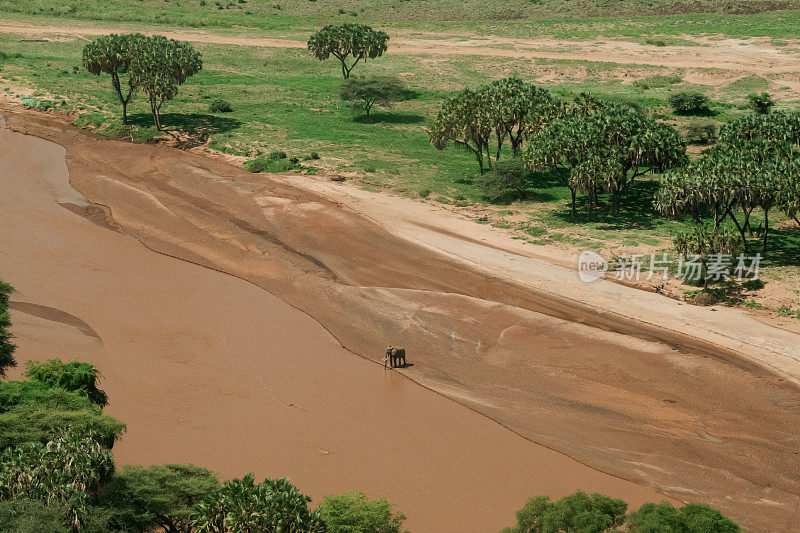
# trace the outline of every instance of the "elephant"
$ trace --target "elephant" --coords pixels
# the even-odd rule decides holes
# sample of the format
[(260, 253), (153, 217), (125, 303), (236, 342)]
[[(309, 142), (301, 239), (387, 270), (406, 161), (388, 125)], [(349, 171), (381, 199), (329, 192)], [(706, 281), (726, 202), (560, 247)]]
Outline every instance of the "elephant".
[(390, 345), (386, 350), (386, 356), (384, 359), (384, 366), (386, 369), (387, 363), (391, 369), (398, 366), (405, 366), (406, 362), (405, 349), (401, 348), (394, 347)]

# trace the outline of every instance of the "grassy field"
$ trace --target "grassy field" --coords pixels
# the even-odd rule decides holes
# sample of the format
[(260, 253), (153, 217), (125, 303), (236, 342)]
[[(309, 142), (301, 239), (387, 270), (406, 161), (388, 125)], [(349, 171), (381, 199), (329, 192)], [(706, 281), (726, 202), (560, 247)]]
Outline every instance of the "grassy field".
[[(452, 147), (440, 152), (430, 146), (426, 130), (445, 96), (513, 73), (566, 97), (587, 91), (605, 98), (637, 103), (686, 132), (690, 124), (719, 124), (748, 112), (744, 101), (747, 93), (779, 89), (781, 79), (758, 73), (732, 73), (704, 67), (683, 68), (572, 59), (536, 59), (475, 54), (390, 54), (358, 67), (355, 73), (398, 74), (409, 87), (409, 99), (377, 113), (367, 122), (337, 97), (341, 78), (335, 63), (316, 61), (306, 49), (196, 43), (204, 58), (204, 69), (185, 84), (176, 99), (165, 106), (164, 123), (168, 129), (186, 132), (204, 131), (210, 136), (209, 148), (249, 158), (279, 150), (306, 160), (315, 151), (322, 158), (307, 162), (307, 171), (356, 178), (362, 187), (383, 188), (457, 207), (478, 206), (490, 215), (484, 222), (509, 229), (530, 243), (602, 250), (608, 254), (668, 250), (674, 233), (690, 227), (689, 221), (664, 219), (653, 210), (650, 202), (658, 180), (642, 180), (630, 190), (620, 218), (600, 211), (592, 220), (568, 216), (568, 191), (548, 175), (538, 176), (527, 201), (507, 206), (486, 206), (475, 179), (477, 167), (472, 156)], [(772, 48), (798, 47), (800, 12), (768, 10), (792, 4), (761, 2), (703, 3), (711, 13), (687, 14), (683, 4), (593, 2), (600, 14), (629, 12), (641, 16), (596, 19), (574, 18), (594, 14), (586, 2), (515, 1), (500, 3), (419, 0), (334, 2), (327, 0), (212, 2), (162, 0), (90, 2), (36, 1), (20, 4), (0, 0), (0, 18), (45, 24), (101, 24), (105, 21), (146, 22), (149, 29), (207, 27), (220, 34), (304, 39), (323, 23), (350, 21), (379, 23), (387, 32), (430, 39), (457, 39), (476, 34), (518, 37), (548, 36), (572, 41), (612, 39), (664, 48), (709, 46), (699, 37), (769, 37)], [(84, 39), (66, 37), (31, 43), (18, 35), (0, 34), (0, 89), (11, 95), (32, 94), (54, 102), (56, 110), (81, 114), (76, 122), (113, 136), (120, 131), (120, 109), (110, 89), (109, 78), (90, 75), (79, 66)], [(799, 289), (800, 234), (778, 213), (773, 214), (780, 251), (769, 259), (776, 277), (789, 278), (790, 292)], [(666, 103), (671, 92), (688, 89), (704, 92), (713, 99), (712, 116), (697, 118), (676, 117)], [(139, 97), (128, 110), (142, 140), (154, 135), (146, 103)], [(208, 104), (219, 97), (232, 103), (232, 113), (210, 113)], [(780, 107), (798, 108), (796, 99), (781, 100)], [(510, 45), (497, 41), (486, 46), (509, 50)], [(784, 304), (771, 301), (757, 304), (777, 308)]]

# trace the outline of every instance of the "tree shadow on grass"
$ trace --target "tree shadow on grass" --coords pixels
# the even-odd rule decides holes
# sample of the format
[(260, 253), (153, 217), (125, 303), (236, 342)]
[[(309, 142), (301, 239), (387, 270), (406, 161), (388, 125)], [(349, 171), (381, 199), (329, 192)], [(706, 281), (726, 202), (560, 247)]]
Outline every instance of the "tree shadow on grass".
[[(173, 135), (177, 140), (179, 148), (188, 149), (205, 144), (211, 134), (228, 132), (241, 126), (242, 122), (234, 118), (207, 114), (197, 114), (165, 113), (160, 116), (164, 132)], [(129, 124), (147, 128), (154, 126), (152, 116), (146, 113), (129, 114)]]
[(653, 197), (659, 186), (658, 181), (653, 180), (633, 182), (625, 192), (620, 202), (620, 211), (617, 215), (612, 211), (610, 195), (599, 195), (600, 203), (590, 217), (587, 206), (587, 199), (585, 195), (579, 195), (576, 202), (577, 211), (574, 216), (569, 208), (555, 212), (554, 216), (566, 223), (578, 224), (593, 223), (600, 223), (597, 229), (611, 231), (629, 229), (641, 229), (650, 230), (658, 227), (658, 221), (664, 217), (653, 206)]
[[(768, 237), (768, 246), (767, 251), (764, 257), (764, 264), (768, 265), (783, 266), (795, 266), (800, 265), (800, 228), (793, 224), (792, 226), (779, 229), (771, 228)], [(759, 242), (751, 241), (751, 251), (754, 253), (759, 252), (763, 253)]]
[[(165, 113), (161, 114), (161, 124), (165, 130), (178, 130), (184, 132), (190, 133), (203, 130), (209, 133), (222, 133), (230, 131), (242, 125), (242, 122), (234, 118), (210, 114), (180, 113)], [(128, 119), (130, 124), (143, 127), (152, 127), (154, 123), (151, 115), (147, 113), (138, 113), (129, 115)]]
[(417, 124), (422, 122), (427, 118), (421, 115), (410, 113), (375, 112), (374, 112), (368, 117), (365, 115), (359, 115), (353, 121), (364, 124), (375, 124), (379, 123), (386, 124)]

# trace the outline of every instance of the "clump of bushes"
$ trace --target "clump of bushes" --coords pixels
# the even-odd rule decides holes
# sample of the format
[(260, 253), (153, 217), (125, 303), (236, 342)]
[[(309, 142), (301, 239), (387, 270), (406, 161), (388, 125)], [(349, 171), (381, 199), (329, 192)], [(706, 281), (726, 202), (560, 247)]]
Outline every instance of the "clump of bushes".
[(232, 112), (231, 104), (227, 101), (222, 99), (214, 99), (209, 106), (209, 111), (213, 113), (222, 112)]
[(735, 523), (717, 511), (704, 504), (687, 504), (680, 508), (676, 508), (667, 502), (643, 504), (638, 511), (626, 514), (627, 505), (623, 500), (611, 498), (600, 494), (587, 494), (583, 492), (577, 492), (554, 502), (547, 496), (532, 497), (517, 514), (517, 525), (503, 529), (501, 533), (519, 533), (535, 531), (580, 531), (595, 533), (619, 531), (621, 526), (633, 533), (640, 533), (662, 531), (696, 533), (706, 532), (723, 533), (736, 533), (741, 530)]
[(669, 98), (669, 103), (676, 114), (683, 115), (701, 115), (708, 114), (710, 110), (710, 99), (702, 93), (694, 91), (681, 91), (672, 94)]
[(11, 53), (11, 54), (1, 51), (0, 52), (0, 60), (4, 60), (17, 58), (21, 58), (23, 57), (21, 53)]
[(285, 151), (274, 151), (269, 153), (266, 157), (260, 156), (245, 162), (242, 166), (250, 172), (256, 173), (263, 172), (270, 172), (275, 173), (291, 171), (299, 167), (299, 159), (295, 157), (289, 158)]

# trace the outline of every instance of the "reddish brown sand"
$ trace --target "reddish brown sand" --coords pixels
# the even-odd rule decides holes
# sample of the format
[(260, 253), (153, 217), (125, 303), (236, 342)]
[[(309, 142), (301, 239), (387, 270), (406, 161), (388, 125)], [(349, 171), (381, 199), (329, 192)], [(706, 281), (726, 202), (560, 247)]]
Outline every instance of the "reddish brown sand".
[[(106, 373), (112, 411), (129, 424), (129, 434), (116, 452), (123, 461), (145, 463), (178, 460), (207, 464), (227, 477), (253, 469), (260, 475), (289, 475), (313, 496), (358, 487), (397, 502), (410, 516), (413, 531), (494, 530), (508, 522), (527, 496), (543, 492), (557, 496), (579, 487), (624, 496), (633, 504), (663, 498), (650, 489), (684, 500), (709, 502), (757, 531), (800, 529), (799, 390), (758, 366), (683, 337), (619, 321), (459, 267), (438, 254), (392, 236), (368, 220), (324, 198), (261, 175), (251, 175), (220, 162), (168, 148), (97, 140), (27, 121), (11, 125), (52, 140), (66, 148), (7, 133), (4, 144), (15, 148), (3, 156), (0, 224), (12, 231), (1, 236), (0, 275), (21, 289), (14, 300), (36, 305), (15, 311), (22, 358), (77, 355), (97, 362)], [(539, 442), (605, 471), (648, 485), (652, 489), (621, 482), (526, 441), (482, 417), (342, 349), (321, 324), (351, 351), (378, 360), (384, 343), (405, 344), (414, 364), (403, 373)], [(148, 251), (132, 237), (154, 250), (246, 279), (309, 314), (303, 314), (246, 282)], [(66, 185), (65, 155), (71, 183), (93, 203), (88, 205)]]

